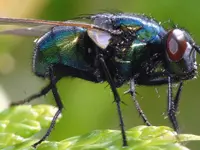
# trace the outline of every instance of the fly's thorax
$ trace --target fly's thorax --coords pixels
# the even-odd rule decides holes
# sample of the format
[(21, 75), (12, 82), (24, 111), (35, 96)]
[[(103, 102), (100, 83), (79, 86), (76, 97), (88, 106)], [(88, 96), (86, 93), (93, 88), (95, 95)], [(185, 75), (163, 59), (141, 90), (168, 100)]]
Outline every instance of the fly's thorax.
[(117, 51), (117, 52), (114, 59), (116, 65), (120, 73), (121, 74), (126, 78), (128, 79), (134, 76), (141, 68), (143, 63), (151, 57), (150, 54), (151, 49), (148, 49), (147, 44), (137, 40), (134, 40), (130, 46), (128, 48)]
[(166, 54), (166, 68), (169, 73), (175, 75), (173, 76), (177, 76), (182, 79), (189, 79), (194, 77), (197, 69), (196, 58), (196, 52), (193, 46), (194, 44), (194, 42), (189, 33), (182, 29), (180, 29), (176, 28), (178, 29), (173, 29), (170, 31), (168, 33), (165, 38), (165, 44), (166, 50), (165, 48)]

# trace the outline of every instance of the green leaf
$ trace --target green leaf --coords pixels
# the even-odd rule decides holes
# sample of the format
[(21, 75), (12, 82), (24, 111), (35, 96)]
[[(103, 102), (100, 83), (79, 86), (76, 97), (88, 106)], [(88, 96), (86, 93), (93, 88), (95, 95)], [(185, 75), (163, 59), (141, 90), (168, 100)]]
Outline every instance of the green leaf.
[[(37, 146), (36, 150), (64, 150), (68, 149), (79, 150), (92, 150), (96, 149), (101, 150), (118, 150), (123, 149), (130, 150), (128, 149), (141, 150), (186, 150), (189, 149), (184, 146), (180, 143), (197, 140), (200, 140), (200, 136), (189, 134), (181, 134), (177, 135), (171, 128), (163, 126), (155, 127), (157, 126), (137, 126), (126, 131), (129, 146), (125, 147), (122, 147), (122, 141), (121, 134), (119, 130), (96, 130), (84, 135), (69, 138), (58, 142), (54, 142), (46, 141)], [(24, 105), (22, 106), (13, 107), (0, 113), (0, 149), (7, 150), (35, 150), (31, 145), (38, 141), (37, 134), (44, 129), (48, 128), (53, 116), (57, 110), (53, 106), (43, 105), (29, 106), (31, 105)]]

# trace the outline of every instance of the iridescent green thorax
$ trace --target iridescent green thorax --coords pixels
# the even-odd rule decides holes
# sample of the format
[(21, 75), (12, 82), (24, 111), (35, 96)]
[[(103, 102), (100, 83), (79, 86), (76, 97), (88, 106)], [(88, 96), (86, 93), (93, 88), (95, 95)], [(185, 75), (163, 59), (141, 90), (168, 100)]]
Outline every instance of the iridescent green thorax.
[(154, 54), (159, 53), (161, 49), (160, 49), (159, 45), (153, 45), (155, 46), (149, 45), (147, 43), (136, 40), (134, 40), (129, 48), (124, 51), (120, 51), (115, 58), (116, 66), (117, 70), (118, 68), (118, 72), (122, 77), (120, 78), (125, 78), (123, 79), (128, 80), (135, 75), (137, 75), (137, 73), (147, 73), (148, 65), (149, 65), (149, 70), (151, 66), (150, 65), (151, 60), (150, 60), (153, 56)]
[[(147, 75), (146, 74), (153, 68), (153, 64), (148, 66), (151, 60), (150, 59), (154, 55), (161, 54), (163, 55), (165, 51), (162, 46), (162, 41), (166, 33), (166, 32), (161, 25), (151, 18), (147, 17), (143, 15), (131, 14), (126, 14), (122, 13), (116, 14), (105, 13), (103, 14), (99, 14), (91, 16), (90, 19), (92, 19), (95, 24), (107, 29), (118, 30), (122, 31), (121, 35), (116, 36), (112, 36), (106, 49), (109, 51), (113, 51), (112, 60), (108, 65), (112, 73), (113, 77), (116, 81), (124, 79), (118, 83), (120, 87), (123, 82), (128, 80), (138, 73)], [(153, 59), (151, 63), (157, 64), (157, 60)], [(101, 38), (101, 34), (96, 33), (96, 36), (100, 36), (98, 37)], [(99, 46), (98, 40), (94, 40)], [(120, 77), (122, 79), (116, 79)]]
[(144, 61), (142, 60), (146, 58), (144, 57), (146, 53), (144, 52), (145, 50), (146, 43), (142, 43), (138, 41), (134, 41), (130, 47), (130, 48), (125, 51), (122, 51), (118, 53), (117, 57), (115, 57), (115, 60), (117, 64), (119, 67), (120, 72), (123, 72), (124, 75), (128, 75), (132, 74), (135, 69), (135, 72), (138, 66), (139, 64), (140, 66), (141, 61)]

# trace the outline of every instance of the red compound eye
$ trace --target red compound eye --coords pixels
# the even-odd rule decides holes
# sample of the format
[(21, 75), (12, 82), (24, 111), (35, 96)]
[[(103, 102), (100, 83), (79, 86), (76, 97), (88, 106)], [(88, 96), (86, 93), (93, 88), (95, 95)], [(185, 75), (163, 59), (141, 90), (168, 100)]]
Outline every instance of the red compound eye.
[(186, 41), (185, 36), (184, 31), (183, 31), (179, 29), (174, 29), (170, 31), (168, 35), (167, 42), (167, 51), (168, 57), (172, 60), (170, 61), (174, 61), (176, 62), (180, 60), (183, 56), (187, 48), (187, 39)]

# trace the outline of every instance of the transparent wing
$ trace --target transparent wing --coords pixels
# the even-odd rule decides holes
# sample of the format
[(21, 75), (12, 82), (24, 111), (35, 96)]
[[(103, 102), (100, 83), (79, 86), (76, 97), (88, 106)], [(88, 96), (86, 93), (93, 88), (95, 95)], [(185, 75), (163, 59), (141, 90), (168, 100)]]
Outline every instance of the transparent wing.
[(36, 37), (41, 36), (50, 30), (53, 26), (51, 25), (42, 25), (40, 26), (30, 27), (22, 28), (18, 28), (3, 30), (1, 31), (0, 29), (0, 35), (3, 34), (5, 34), (3, 35), (7, 34), (22, 36), (29, 36)]
[(24, 36), (40, 36), (50, 30), (52, 27), (57, 26), (72, 26), (81, 27), (90, 30), (90, 29), (95, 30), (105, 31), (106, 32), (111, 33), (111, 31), (100, 27), (93, 24), (81, 22), (79, 21), (51, 21), (45, 20), (27, 19), (9, 18), (4, 17), (0, 17), (0, 26), (14, 25), (21, 26), (27, 26), (22, 28), (17, 28), (4, 30), (0, 30), (0, 35), (3, 34), (21, 35)]

